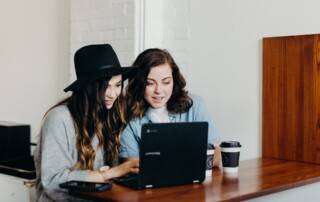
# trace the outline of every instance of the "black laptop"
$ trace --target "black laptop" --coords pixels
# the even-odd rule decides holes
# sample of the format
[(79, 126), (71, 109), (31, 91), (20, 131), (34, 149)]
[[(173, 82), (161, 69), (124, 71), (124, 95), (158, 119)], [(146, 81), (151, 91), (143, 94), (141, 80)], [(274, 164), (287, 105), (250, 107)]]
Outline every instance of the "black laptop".
[(138, 175), (119, 178), (115, 181), (118, 183), (132, 188), (139, 189), (168, 186), (196, 183), (199, 183), (205, 180), (206, 160), (207, 143), (208, 135), (208, 122), (183, 122), (181, 123), (150, 123), (142, 125), (140, 148), (140, 171)]

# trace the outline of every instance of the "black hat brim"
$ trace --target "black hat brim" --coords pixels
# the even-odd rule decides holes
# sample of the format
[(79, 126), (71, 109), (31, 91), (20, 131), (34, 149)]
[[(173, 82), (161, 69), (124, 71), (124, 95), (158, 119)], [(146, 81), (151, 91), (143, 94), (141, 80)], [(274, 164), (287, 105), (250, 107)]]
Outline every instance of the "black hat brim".
[(115, 76), (120, 74), (122, 75), (122, 79), (123, 81), (131, 77), (136, 73), (137, 69), (137, 67), (131, 67), (133, 66), (129, 67), (123, 67), (121, 68), (117, 67), (102, 69), (89, 76), (84, 79), (79, 78), (63, 90), (65, 91), (63, 92), (73, 91), (77, 90), (91, 82), (103, 78)]

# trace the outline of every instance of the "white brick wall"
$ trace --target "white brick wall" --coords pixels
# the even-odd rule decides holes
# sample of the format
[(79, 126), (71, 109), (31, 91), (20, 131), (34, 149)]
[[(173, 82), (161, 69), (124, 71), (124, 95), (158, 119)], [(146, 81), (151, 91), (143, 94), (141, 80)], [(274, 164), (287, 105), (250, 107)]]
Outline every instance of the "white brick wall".
[(109, 43), (112, 45), (116, 52), (122, 65), (130, 65), (133, 61), (135, 56), (134, 53), (135, 49), (134, 44), (134, 11), (135, 9), (134, 0), (71, 0), (71, 44), (70, 53), (71, 57), (70, 66), (70, 79), (72, 82), (75, 78), (73, 56), (76, 50), (85, 45), (97, 43)]
[[(188, 77), (189, 55), (190, 50), (189, 46), (190, 32), (189, 20), (190, 14), (190, 0), (163, 0), (159, 1), (149, 0), (71, 0), (71, 59), (70, 63), (71, 69), (71, 82), (75, 79), (73, 60), (74, 52), (79, 48), (85, 45), (95, 43), (111, 43), (118, 55), (122, 65), (130, 65), (134, 60), (137, 54), (141, 52), (143, 49), (156, 47), (168, 49), (175, 59), (185, 76)], [(142, 15), (142, 19), (137, 19), (141, 17)]]

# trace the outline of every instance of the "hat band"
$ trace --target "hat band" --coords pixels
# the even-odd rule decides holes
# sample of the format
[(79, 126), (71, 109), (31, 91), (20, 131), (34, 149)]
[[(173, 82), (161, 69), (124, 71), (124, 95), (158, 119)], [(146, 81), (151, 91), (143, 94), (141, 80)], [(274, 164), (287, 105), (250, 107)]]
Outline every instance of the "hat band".
[(105, 66), (101, 66), (97, 67), (95, 71), (93, 72), (82, 72), (78, 74), (80, 75), (77, 75), (77, 79), (80, 80), (87, 81), (85, 80), (90, 80), (93, 78), (91, 77), (96, 77), (97, 74), (101, 71), (106, 69), (117, 68), (121, 68), (120, 66), (108, 65), (103, 65)]

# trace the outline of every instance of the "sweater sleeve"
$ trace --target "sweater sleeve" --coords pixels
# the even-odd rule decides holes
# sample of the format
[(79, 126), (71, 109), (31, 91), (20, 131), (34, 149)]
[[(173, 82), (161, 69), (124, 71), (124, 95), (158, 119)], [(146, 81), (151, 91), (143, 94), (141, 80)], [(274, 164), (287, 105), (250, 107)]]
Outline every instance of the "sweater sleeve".
[(120, 146), (120, 152), (119, 156), (122, 158), (139, 158), (139, 149), (141, 125), (142, 124), (134, 123), (138, 121), (131, 121), (126, 127), (121, 136), (120, 141), (121, 145)]
[(193, 115), (194, 115), (193, 119), (196, 121), (204, 121), (208, 122), (208, 143), (211, 144), (216, 144), (220, 142), (221, 141), (221, 137), (211, 116), (209, 112), (203, 99), (199, 96), (197, 96), (193, 95), (192, 98), (193, 102), (193, 106), (192, 107), (194, 111)]
[(59, 113), (59, 111), (54, 111), (49, 113), (46, 118), (41, 129), (41, 169), (41, 180), (42, 186), (46, 189), (50, 190), (59, 189), (59, 184), (71, 180), (78, 180), (82, 181), (86, 180), (88, 174), (88, 170), (71, 170), (71, 167), (74, 166), (74, 162), (71, 151), (72, 149), (68, 137), (73, 136), (75, 137), (75, 134), (69, 134), (71, 130), (67, 127), (73, 127), (72, 123), (70, 124), (67, 116), (63, 113)]

